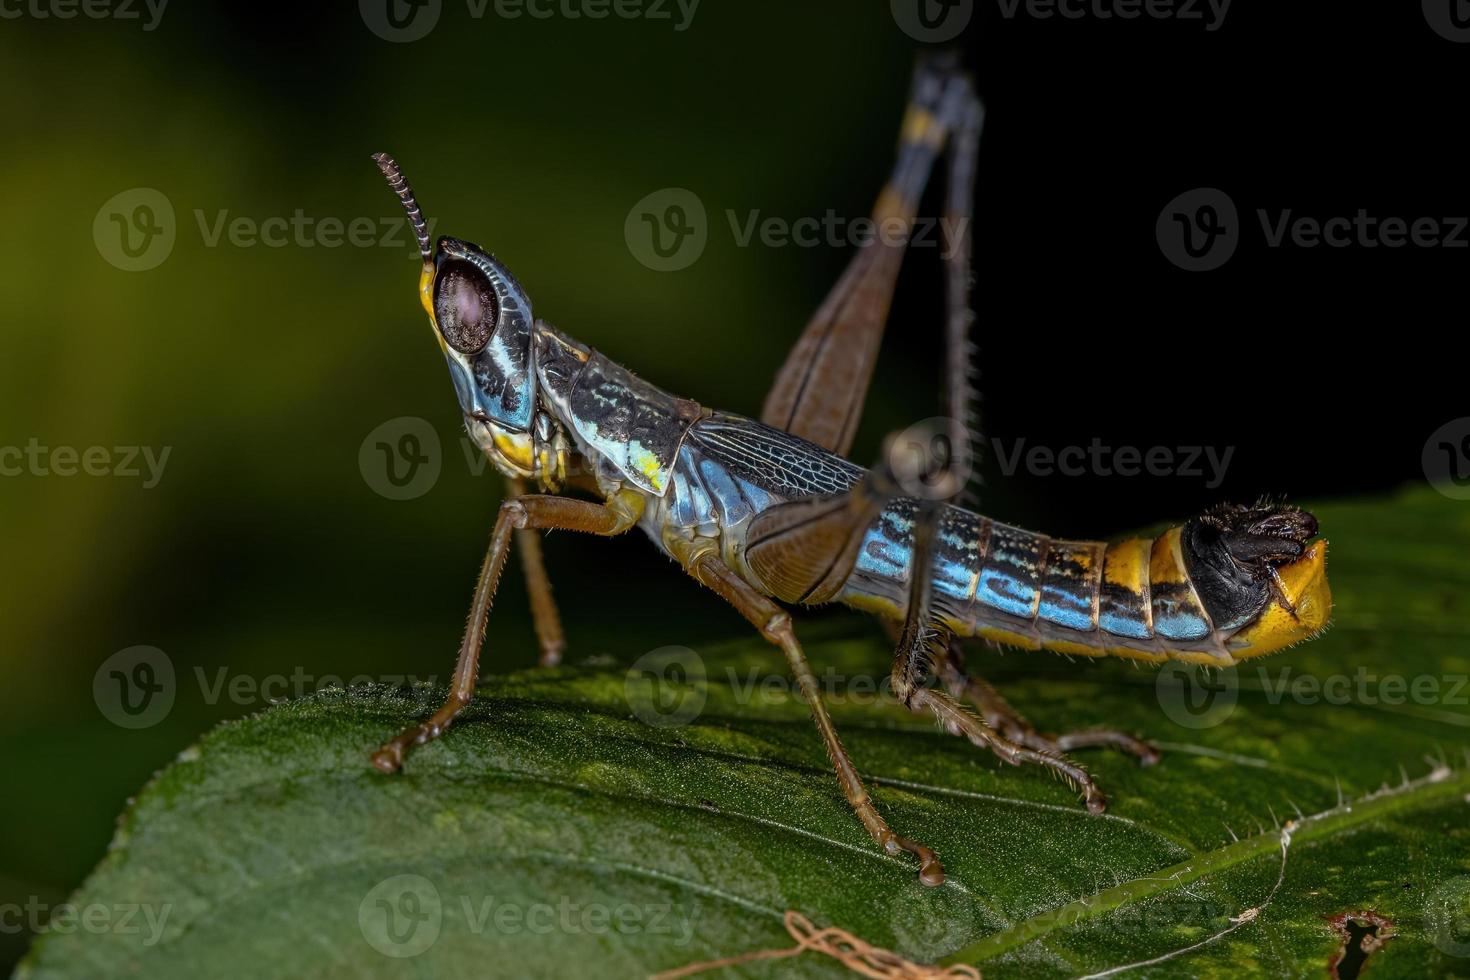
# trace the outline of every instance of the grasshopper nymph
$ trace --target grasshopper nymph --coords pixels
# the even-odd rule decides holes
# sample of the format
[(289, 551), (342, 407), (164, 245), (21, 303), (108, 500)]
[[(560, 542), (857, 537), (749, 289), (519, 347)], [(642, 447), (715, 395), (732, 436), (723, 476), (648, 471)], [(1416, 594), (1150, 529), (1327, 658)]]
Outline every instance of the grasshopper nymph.
[[(373, 157), (408, 212), (423, 259), (418, 294), (446, 360), (469, 434), (512, 486), (494, 524), (448, 699), (432, 716), (384, 744), (372, 757), (382, 772), (398, 770), (408, 749), (439, 737), (473, 696), (488, 611), (513, 542), (523, 557), (543, 663), (556, 663), (564, 643), (535, 532), (555, 528), (615, 536), (638, 526), (689, 574), (716, 592), (783, 652), (814, 717), (847, 799), (874, 840), (890, 855), (913, 854), (924, 883), (937, 886), (945, 876), (935, 852), (892, 831), (870, 798), (831, 721), (784, 604), (840, 602), (903, 625), (892, 669), (893, 694), (915, 712), (931, 711), (946, 729), (1009, 761), (1047, 766), (1070, 780), (1094, 813), (1107, 807), (1106, 797), (1067, 751), (1107, 745), (1153, 763), (1158, 749), (1128, 734), (1102, 729), (1043, 736), (965, 666), (958, 639), (976, 636), (1027, 649), (1226, 666), (1311, 637), (1325, 625), (1332, 606), (1316, 519), (1302, 510), (1279, 505), (1219, 506), (1154, 538), (1106, 542), (1060, 540), (1011, 527), (954, 505), (955, 480), (903, 481), (889, 465), (867, 471), (846, 460), (861, 412), (906, 242), (886, 234), (861, 247), (787, 358), (756, 422), (668, 394), (535, 316), (528, 293), (493, 255), (466, 241), (444, 237), (433, 246), (413, 193), (392, 157)], [(915, 72), (895, 167), (873, 211), (875, 225), (913, 228), (921, 195), (940, 156), (946, 157), (947, 299), (945, 399), (952, 420), (967, 415), (971, 277), (969, 220), (982, 110), (968, 78), (942, 57), (923, 60)], [(926, 684), (932, 670), (945, 689)]]

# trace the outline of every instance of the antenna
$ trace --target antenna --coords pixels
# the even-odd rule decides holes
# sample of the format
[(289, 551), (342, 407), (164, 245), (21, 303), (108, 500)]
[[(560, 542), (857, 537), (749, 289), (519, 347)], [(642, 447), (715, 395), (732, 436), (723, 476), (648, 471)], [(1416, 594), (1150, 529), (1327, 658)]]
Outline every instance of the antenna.
[(426, 263), (432, 259), (432, 250), (427, 225), (409, 184), (393, 157), (386, 153), (375, 153), (372, 158), (384, 175), (393, 191), (397, 194), (406, 212), (418, 242), (421, 255)]

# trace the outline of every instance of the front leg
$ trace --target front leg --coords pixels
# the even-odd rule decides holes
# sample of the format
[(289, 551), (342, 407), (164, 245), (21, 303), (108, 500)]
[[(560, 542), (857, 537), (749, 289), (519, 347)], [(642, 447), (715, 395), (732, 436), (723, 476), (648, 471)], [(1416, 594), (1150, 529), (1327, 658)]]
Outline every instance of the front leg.
[[(560, 663), (566, 644), (565, 635), (545, 564), (539, 533), (533, 527), (516, 530), (514, 543), (520, 556), (534, 627), (540, 650), (538, 665), (544, 667), (554, 667)], [(525, 481), (519, 478), (509, 478), (507, 482), (507, 493), (510, 498), (527, 496)]]
[(501, 504), (476, 586), (466, 629), (460, 648), (450, 692), (442, 706), (424, 722), (410, 727), (378, 749), (371, 758), (375, 767), (388, 774), (401, 768), (406, 751), (439, 737), (472, 698), (478, 676), (478, 665), (485, 629), (496, 589), (508, 556), (513, 534), (524, 530), (561, 529), (604, 535), (620, 534), (637, 522), (636, 504), (619, 497), (605, 506), (571, 498), (536, 495), (510, 498)]

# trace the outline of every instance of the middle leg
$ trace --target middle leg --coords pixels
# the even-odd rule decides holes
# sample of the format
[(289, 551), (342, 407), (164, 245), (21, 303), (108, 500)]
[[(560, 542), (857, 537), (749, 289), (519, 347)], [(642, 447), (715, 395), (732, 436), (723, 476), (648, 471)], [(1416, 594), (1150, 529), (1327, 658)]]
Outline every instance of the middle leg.
[(841, 741), (820, 694), (819, 686), (793, 630), (789, 614), (737, 576), (714, 553), (705, 553), (686, 562), (686, 568), (696, 579), (719, 594), (759, 630), (763, 638), (783, 651), (803, 698), (807, 701), (846, 798), (857, 816), (874, 840), (891, 856), (906, 851), (918, 858), (920, 879), (924, 885), (937, 886), (944, 882), (944, 869), (933, 851), (892, 831), (874, 805), (856, 768)]
[[(536, 529), (526, 527), (515, 530), (515, 546), (520, 556), (524, 580), (526, 584), (534, 628), (540, 650), (538, 666), (553, 667), (560, 664), (566, 645), (565, 636), (549, 577), (546, 570), (540, 535)], [(519, 478), (510, 478), (507, 482), (507, 498), (519, 498), (527, 495), (525, 481)]]

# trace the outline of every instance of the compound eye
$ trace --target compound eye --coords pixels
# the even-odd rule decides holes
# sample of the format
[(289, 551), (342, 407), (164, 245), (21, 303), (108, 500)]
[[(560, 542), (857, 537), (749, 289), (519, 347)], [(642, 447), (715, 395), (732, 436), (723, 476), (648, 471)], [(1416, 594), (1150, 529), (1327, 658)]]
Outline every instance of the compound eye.
[(486, 346), (495, 328), (498, 315), (498, 304), (493, 290), (485, 274), (471, 263), (453, 259), (442, 266), (436, 279), (434, 302), (436, 323), (446, 342), (457, 351), (466, 355), (478, 353)]

